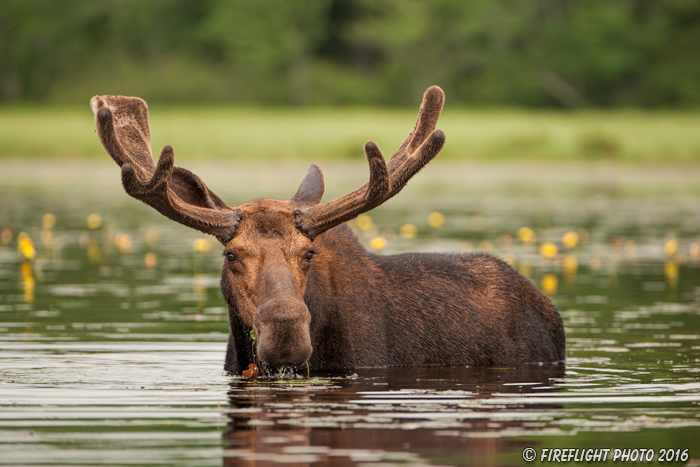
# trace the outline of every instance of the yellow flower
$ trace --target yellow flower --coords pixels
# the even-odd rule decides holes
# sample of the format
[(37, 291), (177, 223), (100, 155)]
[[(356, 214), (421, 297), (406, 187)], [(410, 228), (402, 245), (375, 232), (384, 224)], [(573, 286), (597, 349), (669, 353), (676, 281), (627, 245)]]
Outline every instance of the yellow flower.
[(387, 241), (385, 237), (381, 236), (377, 237), (374, 237), (370, 242), (370, 247), (374, 250), (378, 251), (383, 249), (387, 246)]
[(578, 265), (578, 259), (574, 254), (569, 254), (564, 256), (564, 269), (567, 275), (574, 275), (577, 273)]
[(673, 238), (668, 239), (665, 244), (664, 247), (664, 251), (667, 256), (672, 256), (676, 254), (678, 250), (678, 241), (674, 238), (676, 237), (671, 237)]
[(30, 263), (26, 262), (23, 262), (20, 267), (20, 273), (22, 280), (22, 281), (26, 281), (30, 279), (33, 279), (33, 269)]
[(36, 255), (36, 251), (33, 244), (32, 240), (26, 232), (20, 232), (17, 238), (18, 242), (18, 249), (21, 254), (28, 260), (34, 259)]
[(365, 214), (362, 214), (357, 217), (356, 222), (359, 229), (363, 231), (369, 230), (374, 224), (370, 216)]
[(195, 251), (201, 253), (206, 254), (210, 252), (212, 247), (211, 244), (207, 238), (198, 238), (193, 241), (193, 247)]
[(541, 256), (547, 259), (552, 259), (556, 257), (558, 253), (557, 245), (552, 242), (545, 242), (541, 245), (540, 252)]
[(418, 233), (418, 229), (416, 225), (409, 223), (402, 225), (400, 229), (399, 228), (399, 233), (402, 237), (407, 238), (412, 238), (416, 237)]
[(34, 277), (33, 270), (31, 264), (25, 262), (21, 264), (20, 270), (21, 278), (24, 291), (24, 299), (26, 303), (33, 303), (35, 298), (35, 293), (36, 281)]
[(123, 233), (117, 233), (114, 242), (118, 249), (123, 253), (128, 252), (131, 248), (133, 243), (132, 238), (130, 235)]
[(92, 230), (99, 228), (102, 224), (102, 218), (99, 214), (93, 213), (91, 213), (87, 218), (86, 223), (88, 228)]
[(434, 228), (438, 228), (444, 225), (445, 219), (445, 215), (440, 212), (435, 211), (435, 212), (430, 213), (428, 216), (427, 221), (430, 226)]
[(573, 231), (568, 231), (563, 235), (562, 239), (562, 243), (565, 248), (571, 249), (577, 246), (579, 242), (579, 234)]
[(678, 267), (674, 262), (670, 261), (666, 261), (664, 266), (664, 270), (666, 278), (668, 283), (671, 288), (676, 288), (678, 284)]
[(156, 254), (152, 252), (147, 252), (144, 258), (144, 263), (147, 268), (151, 269), (157, 266), (157, 258)]
[(524, 243), (528, 245), (534, 245), (536, 242), (536, 234), (531, 228), (527, 227), (521, 227), (517, 232), (518, 238)]
[(55, 226), (56, 222), (56, 217), (54, 214), (50, 213), (45, 213), (42, 219), (42, 225), (44, 229), (51, 229)]
[(542, 277), (541, 282), (541, 288), (546, 294), (551, 296), (557, 294), (558, 283), (558, 279), (556, 275), (552, 274), (547, 274)]

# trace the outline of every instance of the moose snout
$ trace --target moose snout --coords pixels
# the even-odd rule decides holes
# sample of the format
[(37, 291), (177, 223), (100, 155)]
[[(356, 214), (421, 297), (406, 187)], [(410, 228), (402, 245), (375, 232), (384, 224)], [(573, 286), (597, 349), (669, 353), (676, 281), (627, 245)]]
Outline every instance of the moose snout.
[(257, 350), (260, 360), (266, 364), (278, 367), (294, 367), (304, 364), (309, 358), (313, 351), (310, 338), (310, 325), (311, 317), (307, 307), (304, 303), (294, 298), (269, 300), (263, 303), (258, 309), (254, 322), (257, 333)]

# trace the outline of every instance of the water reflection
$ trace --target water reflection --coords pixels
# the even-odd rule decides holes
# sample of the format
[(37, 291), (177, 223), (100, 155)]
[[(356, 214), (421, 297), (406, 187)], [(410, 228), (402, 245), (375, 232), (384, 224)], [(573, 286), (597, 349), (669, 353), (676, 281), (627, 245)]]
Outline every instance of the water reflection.
[(34, 303), (36, 282), (34, 275), (33, 269), (31, 263), (27, 261), (22, 261), (20, 268), (20, 274), (22, 285), (24, 292), (24, 303)]
[(560, 390), (553, 384), (566, 375), (564, 365), (525, 365), (515, 368), (392, 368), (360, 371), (351, 375), (318, 375), (310, 381), (286, 382), (232, 382), (229, 394), (230, 409), (224, 465), (265, 465), (274, 463), (351, 465), (358, 462), (406, 462), (416, 466), (444, 462), (459, 466), (466, 458), (485, 460), (518, 449), (522, 443), (515, 440), (516, 436), (552, 435), (559, 431), (548, 424), (559, 417), (562, 406), (551, 402), (523, 405), (494, 397), (555, 393)]
[[(276, 460), (306, 465), (313, 459), (335, 464), (474, 465), (522, 465), (522, 448), (630, 447), (691, 448), (691, 463), (700, 464), (695, 446), (700, 420), (700, 194), (695, 176), (685, 185), (654, 182), (654, 177), (603, 191), (580, 175), (561, 183), (562, 172), (542, 171), (558, 183), (523, 183), (521, 170), (509, 180), (501, 180), (506, 166), (480, 173), (467, 166), (432, 165), (400, 195), (357, 222), (359, 240), (385, 254), (413, 251), (453, 252), (486, 249), (508, 261), (549, 294), (562, 312), (567, 334), (568, 368), (482, 369), (437, 368), (358, 371), (356, 375), (313, 375), (313, 380), (279, 384), (245, 382), (222, 373), (228, 327), (226, 306), (219, 292), (221, 246), (167, 220), (125, 196), (109, 160), (104, 175), (75, 183), (54, 176), (53, 182), (18, 188), (6, 177), (0, 191), (0, 464), (17, 465), (222, 465), (264, 465)], [(217, 166), (203, 176), (226, 199), (243, 201), (256, 196), (289, 197), (307, 167), (221, 170)], [(366, 165), (337, 168), (324, 164), (329, 200), (366, 182)]]

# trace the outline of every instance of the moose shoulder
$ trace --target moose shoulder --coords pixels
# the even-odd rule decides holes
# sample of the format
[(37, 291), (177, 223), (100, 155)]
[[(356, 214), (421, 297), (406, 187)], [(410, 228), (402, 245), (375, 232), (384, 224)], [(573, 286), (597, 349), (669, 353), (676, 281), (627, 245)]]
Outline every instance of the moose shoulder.
[(152, 160), (146, 103), (139, 98), (117, 96), (96, 96), (91, 100), (99, 138), (109, 154), (121, 168), (125, 192), (181, 224), (215, 236), (224, 245), (221, 290), (229, 308), (230, 330), (225, 369), (237, 374), (256, 358), (269, 367), (296, 367), (307, 362), (313, 369), (347, 369), (363, 367), (436, 365), (504, 365), (534, 362), (557, 362), (565, 359), (565, 336), (561, 317), (551, 301), (506, 263), (488, 254), (447, 255), (415, 253), (382, 257), (365, 251), (344, 223), (388, 200), (402, 189), (410, 178), (438, 154), (445, 142), (444, 134), (435, 128), (444, 100), (443, 90), (434, 86), (426, 91), (414, 129), (387, 163), (377, 144), (368, 141), (364, 148), (370, 171), (368, 184), (344, 196), (321, 205), (325, 182), (319, 168), (312, 164), (295, 195), (288, 200), (256, 199), (232, 208), (222, 201), (195, 174), (174, 165), (173, 148), (164, 147), (155, 167)]

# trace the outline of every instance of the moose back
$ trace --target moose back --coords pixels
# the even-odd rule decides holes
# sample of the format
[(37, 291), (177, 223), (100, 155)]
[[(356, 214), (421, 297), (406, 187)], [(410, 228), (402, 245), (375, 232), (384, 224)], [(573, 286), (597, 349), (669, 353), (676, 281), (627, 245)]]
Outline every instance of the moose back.
[(444, 92), (434, 85), (425, 92), (415, 127), (388, 163), (375, 142), (367, 142), (363, 148), (369, 165), (369, 183), (346, 195), (321, 205), (325, 182), (321, 170), (313, 164), (293, 197), (287, 200), (256, 199), (232, 208), (215, 195), (194, 173), (174, 165), (174, 148), (165, 145), (155, 166), (152, 159), (147, 104), (139, 98), (118, 96), (96, 96), (90, 101), (101, 143), (120, 168), (124, 191), (176, 222), (216, 237), (224, 245), (221, 291), (229, 307), (230, 331), (224, 369), (236, 374), (257, 360), (269, 368), (296, 367), (306, 363), (313, 369), (349, 369), (365, 367), (447, 365), (508, 365), (539, 362), (557, 362), (565, 359), (565, 335), (561, 318), (553, 303), (520, 274), (500, 259), (483, 253), (451, 255), (417, 253), (381, 256), (366, 251), (344, 223), (390, 199), (444, 147), (445, 135), (435, 127), (444, 102)]

